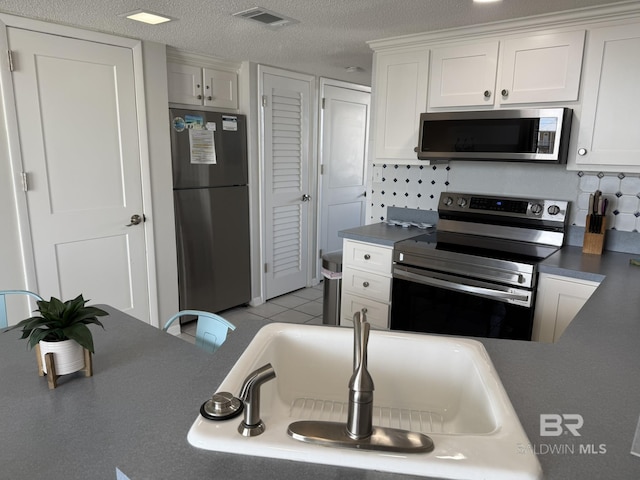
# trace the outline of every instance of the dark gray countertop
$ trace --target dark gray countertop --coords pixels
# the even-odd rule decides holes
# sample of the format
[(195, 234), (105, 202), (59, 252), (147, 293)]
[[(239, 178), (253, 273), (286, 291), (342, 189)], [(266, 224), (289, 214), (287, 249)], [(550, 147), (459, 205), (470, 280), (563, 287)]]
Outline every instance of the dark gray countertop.
[(386, 246), (392, 246), (397, 242), (427, 233), (428, 230), (418, 228), (414, 226), (404, 227), (393, 225), (389, 225), (386, 223), (377, 223), (340, 231), (339, 236), (343, 238), (381, 245)]
[[(218, 478), (227, 480), (252, 478), (303, 479), (391, 479), (412, 477), (376, 472), (204, 451), (192, 448), (185, 438), (202, 402), (210, 396), (263, 323), (249, 318), (237, 322), (237, 328), (217, 353), (210, 356), (189, 344), (106, 306), (112, 314), (104, 320), (106, 330), (95, 329), (94, 377), (85, 378), (78, 374), (62, 377), (56, 390), (49, 391), (46, 380), (37, 376), (35, 356), (15, 332), (0, 334), (0, 385), (0, 403), (5, 408), (0, 420), (0, 462), (2, 479), (114, 479), (117, 467), (133, 480)], [(482, 339), (532, 444), (527, 446), (513, 446), (526, 453), (536, 451), (547, 479), (574, 479), (597, 478), (620, 479), (640, 478), (640, 459), (629, 454), (640, 411), (640, 268), (628, 264), (633, 255), (606, 252), (599, 259), (584, 258), (579, 249), (568, 247), (545, 262), (551, 274), (582, 268), (605, 279), (557, 343), (551, 345), (528, 342)], [(540, 435), (540, 414), (580, 414), (584, 421), (580, 438), (569, 435), (554, 437)]]

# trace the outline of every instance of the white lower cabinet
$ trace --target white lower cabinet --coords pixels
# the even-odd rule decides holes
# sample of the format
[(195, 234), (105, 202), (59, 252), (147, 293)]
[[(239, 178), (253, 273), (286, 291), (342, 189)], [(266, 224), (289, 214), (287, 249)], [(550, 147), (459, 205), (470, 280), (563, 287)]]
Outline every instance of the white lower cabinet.
[(541, 342), (550, 343), (556, 342), (598, 286), (598, 282), (583, 280), (549, 274), (540, 273), (535, 308), (532, 340)]
[(340, 322), (340, 326), (353, 326), (353, 313), (366, 309), (367, 319), (373, 329), (388, 329), (391, 294), (392, 268), (392, 247), (390, 247), (355, 241), (346, 239), (343, 243), (342, 289)]
[(343, 293), (341, 307), (342, 312), (340, 325), (353, 327), (353, 315), (357, 312), (366, 309), (366, 314), (367, 320), (374, 329), (388, 329), (389, 315), (390, 308), (388, 303), (384, 303), (361, 297), (348, 293)]

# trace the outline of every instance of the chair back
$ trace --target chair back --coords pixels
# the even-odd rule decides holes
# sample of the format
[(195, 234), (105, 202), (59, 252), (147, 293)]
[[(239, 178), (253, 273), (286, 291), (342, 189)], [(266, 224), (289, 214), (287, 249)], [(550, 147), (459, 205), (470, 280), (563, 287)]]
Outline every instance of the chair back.
[(215, 352), (225, 341), (229, 330), (235, 330), (235, 326), (220, 316), (216, 314), (208, 312), (195, 310), (184, 310), (179, 312), (169, 319), (163, 328), (164, 332), (168, 329), (174, 321), (183, 316), (197, 316), (196, 336), (196, 340), (195, 344), (202, 349), (211, 353)]
[(6, 304), (6, 296), (15, 294), (20, 295), (25, 295), (30, 296), (34, 298), (39, 301), (43, 300), (40, 296), (32, 292), (24, 290), (4, 290), (0, 292), (0, 328), (6, 328), (8, 325), (7, 311)]

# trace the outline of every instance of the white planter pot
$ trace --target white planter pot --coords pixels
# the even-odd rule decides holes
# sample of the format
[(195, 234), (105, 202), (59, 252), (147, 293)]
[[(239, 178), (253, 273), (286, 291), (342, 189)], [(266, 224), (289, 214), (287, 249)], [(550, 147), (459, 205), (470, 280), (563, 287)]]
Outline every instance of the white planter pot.
[(55, 342), (43, 341), (39, 341), (43, 372), (47, 374), (47, 369), (45, 359), (45, 354), (53, 352), (56, 375), (62, 375), (69, 374), (81, 370), (85, 365), (83, 347), (74, 340), (67, 340)]

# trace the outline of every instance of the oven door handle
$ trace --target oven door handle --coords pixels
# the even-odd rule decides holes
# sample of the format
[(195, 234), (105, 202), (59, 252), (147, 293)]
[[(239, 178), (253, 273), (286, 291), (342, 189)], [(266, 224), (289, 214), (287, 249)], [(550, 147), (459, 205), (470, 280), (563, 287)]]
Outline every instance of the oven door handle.
[(439, 287), (455, 291), (459, 291), (506, 302), (513, 301), (530, 306), (530, 295), (518, 293), (514, 293), (462, 284), (436, 278), (413, 273), (398, 269), (394, 269), (393, 276), (397, 278), (411, 281), (431, 286)]

